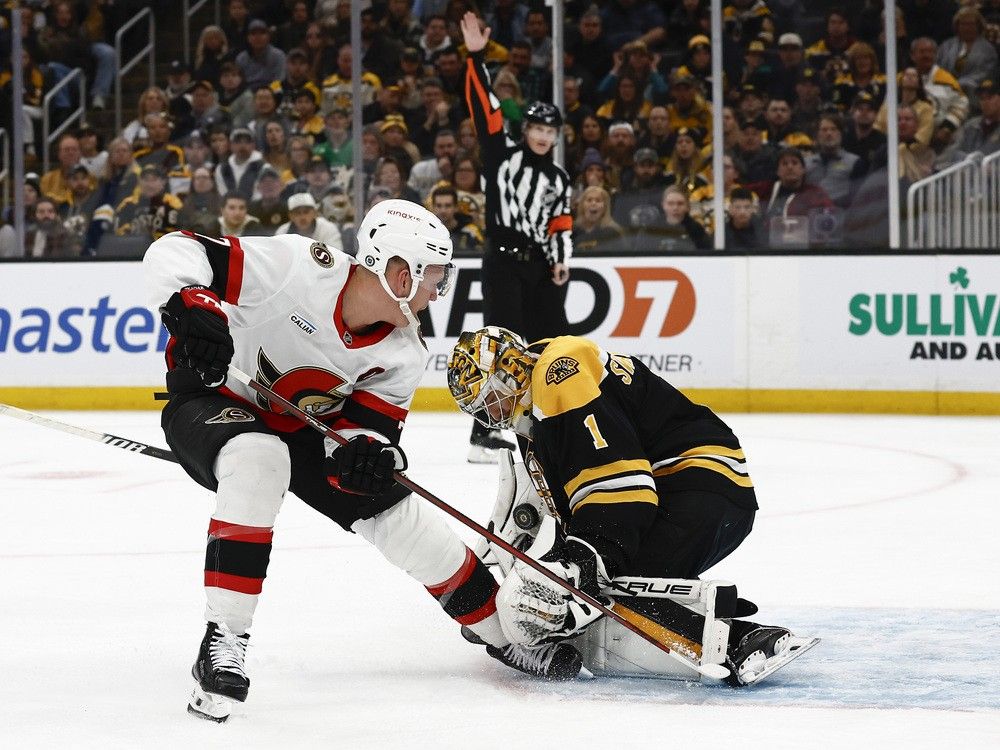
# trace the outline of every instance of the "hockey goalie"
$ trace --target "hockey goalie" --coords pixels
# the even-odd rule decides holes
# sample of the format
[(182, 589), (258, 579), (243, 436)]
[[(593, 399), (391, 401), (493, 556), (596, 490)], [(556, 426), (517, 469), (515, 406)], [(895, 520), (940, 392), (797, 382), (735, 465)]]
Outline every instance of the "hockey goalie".
[(743, 451), (731, 429), (707, 407), (695, 404), (635, 358), (606, 352), (587, 339), (566, 336), (530, 344), (504, 328), (489, 327), (462, 334), (448, 361), (449, 388), (459, 407), (490, 428), (512, 429), (520, 436), (523, 463), (507, 451), (500, 462), (500, 491), (488, 529), (658, 642), (658, 648), (498, 546), (484, 541), (478, 553), (498, 565), (504, 576), (496, 597), (497, 612), (509, 646), (486, 646), (491, 656), (522, 672), (549, 679), (573, 679), (584, 666), (595, 675), (660, 677), (689, 680), (726, 672), (732, 686), (755, 684), (817, 644), (818, 639), (795, 636), (787, 628), (750, 622), (758, 607), (737, 595), (736, 586), (724, 581), (698, 580), (700, 575), (732, 552), (751, 531), (757, 503)]

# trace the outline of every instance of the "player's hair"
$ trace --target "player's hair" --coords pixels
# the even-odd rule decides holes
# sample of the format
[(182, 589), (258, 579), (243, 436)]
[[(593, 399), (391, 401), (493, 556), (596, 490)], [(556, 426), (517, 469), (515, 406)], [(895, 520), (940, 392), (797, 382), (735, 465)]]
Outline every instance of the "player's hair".
[(843, 118), (838, 113), (828, 112), (819, 116), (818, 123), (822, 123), (824, 121), (828, 121), (834, 124), (834, 125), (843, 135), (844, 129), (844, 125)]
[(457, 205), (458, 200), (457, 191), (451, 184), (447, 185), (440, 185), (434, 188), (431, 193), (431, 199), (432, 205), (435, 198), (443, 196), (451, 196)]

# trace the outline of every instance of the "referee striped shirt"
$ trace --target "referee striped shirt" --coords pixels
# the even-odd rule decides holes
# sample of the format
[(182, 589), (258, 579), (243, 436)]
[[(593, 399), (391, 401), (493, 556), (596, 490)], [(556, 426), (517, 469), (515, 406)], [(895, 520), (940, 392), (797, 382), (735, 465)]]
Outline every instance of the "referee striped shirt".
[(488, 73), (484, 65), (482, 51), (468, 56), (466, 64), (465, 93), (468, 107), (479, 139), (486, 183), (486, 223), (487, 235), (501, 252), (538, 246), (543, 251), (550, 264), (567, 263), (572, 255), (572, 217), (570, 207), (570, 181), (566, 172), (552, 160), (551, 153), (540, 157), (524, 145), (516, 144), (506, 133), (499, 101), (492, 90)]

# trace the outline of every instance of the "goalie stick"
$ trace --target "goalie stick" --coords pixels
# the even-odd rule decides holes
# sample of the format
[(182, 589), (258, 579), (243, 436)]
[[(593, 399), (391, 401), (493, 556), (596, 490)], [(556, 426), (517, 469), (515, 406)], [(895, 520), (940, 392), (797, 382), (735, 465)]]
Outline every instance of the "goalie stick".
[[(429, 502), (461, 523), (500, 547), (553, 582), (642, 638), (686, 667), (705, 676), (720, 680), (729, 676), (729, 669), (719, 664), (700, 665), (671, 648), (609, 608), (596, 599), (549, 570), (541, 564), (399, 472), (395, 471), (392, 475), (396, 482)], [(245, 373), (230, 364), (228, 374), (253, 390), (271, 403), (282, 408), (314, 429), (341, 445), (345, 445), (348, 441), (329, 427)]]
[(178, 463), (178, 460), (171, 451), (107, 433), (103, 433), (69, 424), (64, 422), (20, 409), (0, 402), (0, 415), (4, 415), (80, 437), (131, 452), (139, 453), (170, 462)]

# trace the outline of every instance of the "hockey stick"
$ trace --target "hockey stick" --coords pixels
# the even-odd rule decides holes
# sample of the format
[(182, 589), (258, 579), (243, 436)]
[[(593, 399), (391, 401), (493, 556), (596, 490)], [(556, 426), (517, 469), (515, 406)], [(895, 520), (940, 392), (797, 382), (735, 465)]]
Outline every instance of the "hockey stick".
[(131, 452), (139, 453), (170, 462), (178, 463), (176, 456), (168, 450), (149, 445), (107, 433), (102, 433), (73, 425), (14, 407), (0, 402), (0, 415), (4, 415), (105, 444)]
[[(686, 667), (710, 678), (723, 679), (729, 675), (729, 669), (719, 664), (700, 665), (674, 650), (606, 606), (596, 599), (546, 568), (541, 564), (402, 474), (397, 471), (392, 475), (396, 482), (423, 498), (464, 525), (503, 549), (553, 582), (642, 638)], [(348, 441), (330, 428), (281, 396), (231, 365), (227, 374), (253, 390), (270, 402), (281, 407), (314, 429), (341, 445), (345, 445)]]

